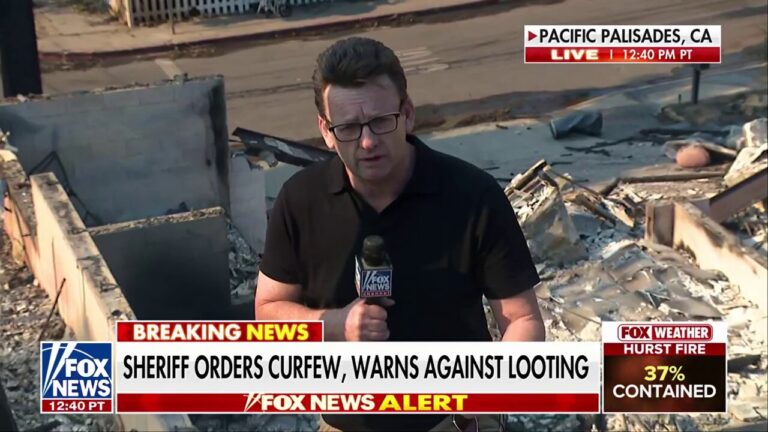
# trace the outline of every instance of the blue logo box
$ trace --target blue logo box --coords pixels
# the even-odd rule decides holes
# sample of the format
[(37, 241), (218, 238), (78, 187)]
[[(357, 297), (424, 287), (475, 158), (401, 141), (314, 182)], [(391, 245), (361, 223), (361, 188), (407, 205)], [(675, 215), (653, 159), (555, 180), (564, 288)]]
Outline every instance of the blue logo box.
[(69, 342), (57, 341), (55, 342), (41, 342), (40, 383), (41, 412), (111, 412), (113, 396), (112, 363), (112, 342)]

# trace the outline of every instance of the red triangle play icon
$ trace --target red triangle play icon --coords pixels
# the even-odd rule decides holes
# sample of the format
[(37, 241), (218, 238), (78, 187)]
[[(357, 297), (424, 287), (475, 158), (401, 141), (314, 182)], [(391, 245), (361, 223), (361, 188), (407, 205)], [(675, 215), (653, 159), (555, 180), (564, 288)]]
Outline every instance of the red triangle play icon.
[(528, 41), (529, 41), (536, 38), (537, 36), (536, 34), (530, 31), (528, 33)]

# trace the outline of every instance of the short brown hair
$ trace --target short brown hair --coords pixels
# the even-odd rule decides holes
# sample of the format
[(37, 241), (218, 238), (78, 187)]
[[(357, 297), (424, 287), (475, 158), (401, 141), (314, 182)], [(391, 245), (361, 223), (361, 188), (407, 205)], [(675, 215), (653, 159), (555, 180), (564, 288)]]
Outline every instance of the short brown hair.
[(358, 87), (364, 85), (365, 81), (376, 76), (385, 75), (393, 82), (403, 102), (407, 97), (407, 83), (404, 71), (395, 53), (381, 42), (372, 39), (359, 37), (350, 37), (336, 42), (318, 56), (313, 78), (315, 101), (318, 112), (321, 116), (326, 117), (323, 93), (330, 84), (345, 87)]

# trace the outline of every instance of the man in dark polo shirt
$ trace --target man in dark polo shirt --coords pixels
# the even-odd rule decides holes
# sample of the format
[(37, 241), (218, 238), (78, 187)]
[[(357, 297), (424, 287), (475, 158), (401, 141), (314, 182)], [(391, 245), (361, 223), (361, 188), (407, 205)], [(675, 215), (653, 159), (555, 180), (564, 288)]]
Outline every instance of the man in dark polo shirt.
[[(512, 208), (499, 184), (490, 175), (466, 162), (431, 149), (411, 134), (415, 120), (413, 103), (408, 95), (404, 72), (394, 52), (379, 42), (363, 38), (349, 38), (335, 43), (318, 57), (314, 78), (317, 124), (327, 146), (339, 156), (300, 171), (285, 183), (272, 209), (257, 287), (255, 311), (258, 319), (301, 320), (324, 320), (326, 341), (490, 341), (481, 296), (487, 296), (505, 341), (543, 341), (544, 327), (532, 287), (539, 282), (527, 245)], [(320, 431), (500, 430), (499, 416), (475, 416), (417, 415), (323, 415)], [(354, 281), (354, 256), (361, 251), (364, 237), (375, 234), (382, 237), (394, 268), (392, 299), (381, 306), (366, 304), (358, 298)]]

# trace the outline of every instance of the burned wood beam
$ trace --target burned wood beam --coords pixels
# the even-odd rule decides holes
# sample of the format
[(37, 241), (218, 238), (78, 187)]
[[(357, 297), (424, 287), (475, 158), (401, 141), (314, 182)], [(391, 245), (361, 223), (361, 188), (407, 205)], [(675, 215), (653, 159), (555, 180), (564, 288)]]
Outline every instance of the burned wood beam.
[(705, 130), (693, 128), (647, 128), (639, 131), (639, 135), (651, 135), (655, 134), (659, 135), (678, 136), (691, 135), (695, 133), (704, 133), (715, 136), (726, 136), (728, 132), (721, 130)]
[(552, 175), (561, 179), (571, 184), (576, 187), (586, 191), (599, 199), (603, 199), (603, 195), (600, 193), (594, 190), (588, 186), (582, 184), (554, 170), (550, 167), (546, 167), (545, 170), (546, 173)]
[(543, 159), (538, 161), (524, 172), (514, 176), (510, 183), (505, 187), (505, 192), (508, 198), (512, 195), (513, 191), (520, 190), (532, 180), (537, 177), (538, 173), (547, 166), (547, 162)]
[(590, 189), (603, 196), (606, 196), (610, 194), (613, 189), (617, 186), (619, 182), (619, 178), (614, 177), (607, 180), (598, 181), (587, 185)]
[(724, 221), (748, 206), (758, 201), (768, 198), (768, 167), (759, 172), (754, 174), (746, 179), (709, 199), (708, 208), (709, 206), (708, 215), (715, 221), (719, 223)]
[(711, 178), (723, 177), (727, 171), (727, 165), (713, 166), (695, 169), (688, 169), (682, 168), (674, 164), (661, 164), (635, 169), (628, 170), (621, 174), (620, 181), (627, 183), (643, 183), (673, 181), (680, 181)]
[(675, 202), (674, 206), (673, 237), (674, 248), (686, 250), (693, 255), (700, 268), (705, 269), (717, 270), (726, 275), (731, 282), (739, 287), (743, 296), (755, 304), (763, 311), (768, 310), (768, 259), (756, 251), (746, 247), (737, 238), (691, 203), (687, 202)]
[(674, 202), (670, 201), (651, 201), (646, 204), (645, 221), (645, 240), (655, 243), (671, 247), (673, 245), (674, 233)]
[(268, 135), (258, 132), (238, 127), (233, 133), (246, 146), (246, 152), (251, 152), (258, 154), (264, 151), (271, 152), (278, 161), (299, 166), (307, 166), (313, 163), (323, 161), (333, 157), (335, 153), (315, 147)]

